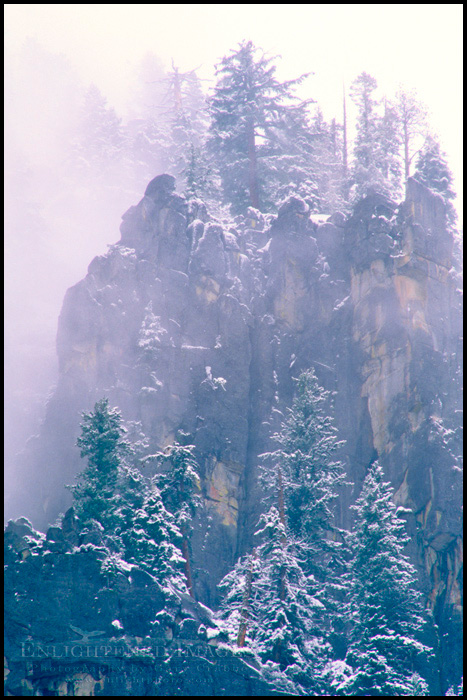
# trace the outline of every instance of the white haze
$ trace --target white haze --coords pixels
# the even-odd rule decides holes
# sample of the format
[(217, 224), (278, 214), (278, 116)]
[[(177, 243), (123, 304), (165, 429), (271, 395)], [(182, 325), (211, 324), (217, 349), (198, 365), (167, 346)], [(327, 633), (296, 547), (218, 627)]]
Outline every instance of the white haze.
[[(416, 90), (430, 112), (430, 122), (448, 156), (458, 192), (462, 187), (461, 5), (63, 5), (5, 5), (6, 30), (6, 127), (6, 219), (5, 224), (6, 294), (6, 435), (7, 491), (14, 486), (13, 454), (22, 448), (29, 434), (38, 428), (46, 397), (56, 379), (55, 336), (58, 316), (66, 289), (81, 279), (94, 256), (106, 252), (107, 245), (117, 241), (121, 214), (140, 199), (147, 183), (137, 169), (125, 174), (114, 172), (106, 178), (79, 181), (67, 172), (67, 159), (78, 125), (83, 93), (94, 82), (123, 120), (136, 117), (142, 105), (136, 82), (137, 67), (147, 52), (154, 53), (168, 70), (172, 60), (184, 71), (195, 69), (207, 90), (214, 80), (214, 64), (244, 39), (250, 39), (272, 56), (281, 55), (277, 62), (279, 79), (289, 79), (310, 71), (315, 72), (301, 87), (302, 96), (315, 98), (326, 118), (341, 120), (342, 84), (348, 85), (364, 70), (376, 76), (381, 94), (394, 95), (399, 83)], [(20, 504), (13, 504), (11, 515), (20, 515)]]

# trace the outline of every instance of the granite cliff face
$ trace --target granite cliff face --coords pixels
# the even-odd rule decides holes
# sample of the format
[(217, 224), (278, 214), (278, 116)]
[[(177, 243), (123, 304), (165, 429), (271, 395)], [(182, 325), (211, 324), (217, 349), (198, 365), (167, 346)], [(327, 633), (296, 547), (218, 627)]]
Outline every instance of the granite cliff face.
[(303, 200), (291, 197), (271, 221), (253, 208), (230, 229), (211, 219), (203, 203), (175, 195), (173, 178), (165, 174), (151, 181), (141, 202), (123, 215), (120, 242), (90, 264), (87, 277), (67, 292), (60, 317), (57, 341), (60, 375), (42, 431), (22, 457), (31, 496), (25, 495), (25, 513), (43, 528), (70, 505), (63, 487), (82, 468), (76, 443), (81, 413), (104, 395), (122, 410), (125, 420), (139, 422), (152, 453), (176, 440), (195, 445), (201, 469), (204, 506), (198, 518), (193, 545), (196, 594), (202, 602), (216, 605), (216, 583), (249, 547), (262, 504), (257, 465), (293, 396), (293, 377), (313, 365), (322, 386), (333, 391), (335, 422), (345, 443), (341, 453), (355, 490), (343, 492), (337, 515), (340, 526), (351, 526), (349, 506), (359, 492), (368, 465), (377, 455), (396, 491), (395, 498), (414, 512), (408, 519), (413, 559), (440, 630), (441, 644), (449, 647), (444, 656), (443, 678), (457, 676), (459, 659), (452, 650), (459, 643), (461, 592), (460, 383), (460, 350), (461, 320), (458, 275), (453, 264), (453, 237), (447, 229), (443, 200), (410, 178), (404, 202), (399, 206), (376, 193), (359, 202), (351, 216), (311, 217)]

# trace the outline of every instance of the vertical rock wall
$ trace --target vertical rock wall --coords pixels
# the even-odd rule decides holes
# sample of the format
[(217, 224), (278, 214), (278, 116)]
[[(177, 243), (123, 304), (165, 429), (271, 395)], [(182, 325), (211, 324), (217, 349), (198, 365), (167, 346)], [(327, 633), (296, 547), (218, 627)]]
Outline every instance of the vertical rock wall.
[(75, 444), (81, 413), (104, 395), (120, 407), (126, 420), (139, 422), (153, 452), (176, 440), (195, 445), (201, 468), (204, 507), (196, 522), (193, 551), (197, 593), (206, 604), (216, 605), (216, 583), (250, 546), (262, 505), (257, 466), (293, 397), (293, 377), (313, 365), (322, 385), (333, 392), (335, 420), (345, 444), (340, 454), (355, 485), (353, 493), (343, 492), (336, 514), (340, 525), (351, 526), (349, 505), (358, 493), (368, 465), (377, 455), (396, 490), (395, 499), (414, 511), (407, 524), (412, 537), (412, 556), (419, 569), (426, 594), (449, 645), (455, 644), (459, 633), (461, 556), (459, 435), (460, 423), (459, 376), (460, 300), (452, 255), (453, 242), (441, 198), (410, 178), (405, 201), (400, 207), (376, 193), (359, 202), (349, 220), (338, 214), (323, 222), (310, 216), (302, 199), (290, 197), (268, 227), (259, 211), (252, 210), (230, 231), (209, 217), (204, 204), (175, 195), (173, 178), (165, 174), (151, 181), (141, 202), (123, 216), (120, 242), (90, 264), (87, 277), (67, 292), (59, 322), (57, 344), (60, 366), (59, 384), (49, 402), (43, 433), (30, 444), (19, 467), (25, 473), (25, 513), (41, 528), (69, 505), (64, 487), (82, 467)]

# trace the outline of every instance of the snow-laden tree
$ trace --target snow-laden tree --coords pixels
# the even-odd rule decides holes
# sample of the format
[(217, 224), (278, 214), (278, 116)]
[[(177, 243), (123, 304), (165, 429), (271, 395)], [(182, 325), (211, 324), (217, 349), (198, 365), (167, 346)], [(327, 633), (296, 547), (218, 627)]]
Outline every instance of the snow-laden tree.
[[(209, 145), (217, 161), (225, 203), (230, 204), (233, 212), (244, 213), (249, 206), (259, 209), (266, 209), (272, 199), (277, 204), (277, 189), (286, 177), (293, 181), (309, 177), (311, 171), (301, 172), (309, 141), (306, 128), (306, 102), (299, 102), (294, 94), (294, 88), (303, 81), (306, 74), (294, 80), (279, 82), (276, 77), (272, 58), (268, 58), (250, 41), (241, 43), (238, 49), (222, 59), (216, 70), (217, 82), (209, 102), (211, 120)], [(287, 172), (287, 167), (291, 167), (293, 172)]]
[(251, 646), (251, 633), (256, 624), (256, 611), (257, 607), (256, 600), (258, 590), (257, 585), (258, 576), (261, 569), (261, 562), (255, 549), (254, 552), (238, 559), (234, 567), (222, 580), (218, 585), (222, 597), (219, 611), (219, 615), (222, 626), (227, 632), (230, 640), (239, 647)]
[(363, 71), (353, 82), (350, 89), (350, 96), (358, 108), (357, 126), (357, 133), (354, 148), (351, 180), (354, 185), (354, 200), (367, 194), (369, 188), (383, 189), (383, 177), (378, 167), (378, 101), (374, 95), (377, 85), (377, 80), (367, 73)]
[(336, 457), (336, 452), (344, 443), (338, 439), (337, 430), (331, 417), (329, 404), (330, 392), (321, 388), (313, 369), (301, 373), (296, 382), (296, 393), (280, 432), (272, 436), (279, 448), (264, 456), (268, 466), (262, 468), (262, 481), (268, 492), (273, 495), (291, 536), (295, 539), (304, 574), (314, 576), (323, 587), (322, 602), (326, 609), (327, 639), (332, 642), (336, 655), (345, 654), (345, 625), (342, 619), (341, 604), (346, 595), (346, 583), (343, 577), (347, 567), (348, 555), (346, 544), (346, 533), (334, 525), (334, 508), (340, 487), (347, 485), (343, 464)]
[(312, 156), (313, 167), (315, 174), (317, 198), (317, 209), (321, 212), (330, 214), (336, 211), (346, 211), (346, 202), (344, 196), (345, 191), (344, 174), (344, 147), (342, 135), (342, 126), (336, 123), (335, 118), (328, 124), (324, 119), (319, 107), (311, 126)]
[(177, 587), (186, 590), (184, 579), (185, 560), (179, 548), (183, 546), (183, 538), (174, 516), (164, 506), (160, 492), (154, 484), (149, 485), (138, 469), (128, 464), (133, 452), (132, 446), (124, 437), (126, 432), (119, 410), (109, 408), (108, 399), (102, 399), (95, 404), (93, 412), (84, 413), (78, 445), (81, 449), (81, 456), (87, 458), (88, 465), (79, 476), (77, 485), (71, 487), (74, 498), (74, 506), (82, 532), (89, 528), (99, 531), (102, 545), (108, 548), (110, 554), (104, 568), (109, 572), (115, 569), (114, 562), (120, 559), (144, 569), (154, 576), (163, 586), (170, 582)]
[(448, 696), (463, 696), (463, 677), (458, 687), (452, 686), (448, 689), (445, 695)]
[(107, 105), (107, 100), (95, 85), (91, 85), (84, 96), (78, 133), (74, 141), (72, 155), (76, 169), (87, 174), (91, 173), (95, 177), (112, 174), (112, 170), (120, 165), (125, 157), (127, 144), (121, 121), (113, 108)]
[(70, 487), (73, 494), (75, 511), (83, 525), (92, 520), (98, 521), (105, 529), (112, 530), (116, 525), (119, 518), (117, 512), (121, 505), (120, 501), (124, 459), (130, 452), (130, 445), (124, 438), (125, 431), (120, 412), (116, 409), (109, 408), (108, 398), (96, 402), (93, 412), (83, 414), (80, 437), (76, 440), (81, 452), (81, 458), (87, 458), (88, 464), (78, 477), (78, 483)]
[(155, 481), (161, 493), (163, 504), (174, 517), (174, 523), (180, 531), (182, 536), (181, 547), (185, 562), (184, 567), (188, 590), (194, 596), (191, 566), (190, 540), (193, 527), (192, 522), (196, 512), (201, 503), (199, 494), (200, 488), (200, 479), (198, 473), (199, 468), (193, 453), (194, 448), (190, 445), (182, 446), (176, 442), (167, 448), (158, 457), (159, 465), (163, 472), (155, 476)]
[(402, 167), (400, 155), (401, 140), (400, 135), (400, 126), (399, 115), (395, 106), (386, 99), (384, 101), (384, 110), (382, 116), (378, 119), (377, 126), (377, 166), (384, 179), (384, 193), (394, 200), (398, 201), (402, 193), (401, 180), (402, 182)]
[(416, 169), (414, 173), (414, 178), (442, 196), (445, 203), (448, 222), (454, 227), (457, 216), (452, 200), (457, 196), (452, 187), (453, 182), (453, 178), (447, 162), (445, 153), (442, 151), (438, 140), (431, 136), (427, 136), (425, 143), (418, 156), (416, 163)]
[(330, 561), (335, 555), (340, 546), (335, 540), (338, 532), (334, 525), (333, 505), (338, 495), (338, 486), (347, 483), (342, 463), (334, 456), (343, 443), (337, 436), (337, 429), (328, 413), (330, 392), (321, 388), (313, 369), (301, 373), (296, 381), (296, 389), (291, 408), (287, 408), (287, 416), (281, 427), (281, 431), (272, 436), (278, 447), (275, 451), (263, 455), (271, 466), (262, 468), (262, 479), (267, 489), (277, 494), (279, 511), (283, 502), (287, 525), (292, 535), (301, 540), (306, 551), (306, 569), (323, 581)]
[(128, 527), (124, 529), (121, 535), (123, 546), (123, 556), (126, 562), (136, 564), (154, 576), (163, 587), (169, 582), (179, 589), (186, 590), (184, 571), (185, 560), (180, 549), (182, 545), (182, 535), (174, 521), (174, 516), (164, 507), (160, 493), (154, 485), (146, 490), (144, 500), (140, 507), (133, 511), (129, 520)]
[(393, 490), (385, 480), (382, 468), (375, 462), (370, 467), (354, 509), (356, 513), (354, 530), (351, 536), (352, 557), (351, 564), (350, 606), (347, 612), (352, 622), (351, 638), (347, 654), (345, 679), (335, 689), (338, 695), (428, 695), (426, 684), (417, 673), (418, 661), (424, 656), (433, 652), (416, 638), (424, 623), (421, 595), (417, 590), (416, 572), (403, 550), (408, 541), (404, 521), (399, 514), (407, 511), (394, 505), (391, 499)]
[(416, 94), (415, 90), (410, 90), (400, 87), (396, 95), (396, 108), (401, 130), (405, 181), (410, 175), (410, 168), (412, 161), (418, 150), (417, 146), (420, 138), (426, 131), (426, 118), (427, 114), (426, 109), (419, 100)]
[(283, 521), (277, 508), (273, 506), (260, 518), (258, 531), (254, 534), (263, 536), (263, 542), (257, 549), (258, 558), (261, 563), (255, 586), (255, 597), (253, 603), (255, 623), (251, 633), (254, 649), (263, 663), (277, 664), (279, 669), (309, 693), (318, 694), (322, 687), (320, 681), (320, 671), (330, 656), (331, 648), (327, 641), (324, 617), (325, 608), (321, 600), (322, 592), (314, 577), (304, 575), (295, 542)]

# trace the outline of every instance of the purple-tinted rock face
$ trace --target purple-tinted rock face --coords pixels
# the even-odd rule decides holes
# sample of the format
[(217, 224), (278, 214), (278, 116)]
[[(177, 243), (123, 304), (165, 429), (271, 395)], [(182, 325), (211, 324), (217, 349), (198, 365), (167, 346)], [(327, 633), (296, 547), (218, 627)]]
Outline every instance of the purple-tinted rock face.
[[(375, 193), (359, 203), (347, 221), (341, 214), (322, 224), (311, 221), (304, 201), (294, 197), (284, 204), (268, 230), (260, 213), (251, 209), (248, 219), (227, 231), (210, 220), (201, 201), (188, 203), (174, 192), (173, 177), (164, 174), (151, 181), (141, 202), (123, 216), (120, 242), (90, 264), (87, 277), (67, 292), (60, 317), (57, 344), (61, 374), (41, 434), (23, 458), (29, 475), (34, 464), (34, 476), (24, 483), (24, 512), (42, 529), (70, 504), (64, 488), (82, 467), (76, 443), (81, 413), (104, 395), (121, 410), (126, 421), (139, 421), (152, 452), (182, 438), (195, 446), (201, 469), (204, 506), (196, 522), (193, 551), (195, 585), (200, 601), (216, 605), (216, 585), (238, 556), (249, 549), (261, 508), (261, 492), (258, 482), (258, 456), (271, 447), (270, 439), (293, 396), (293, 377), (313, 365), (321, 385), (334, 392), (334, 421), (346, 443), (340, 454), (355, 485), (353, 494), (345, 492), (337, 505), (337, 524), (350, 527), (350, 505), (359, 492), (368, 465), (377, 455), (395, 490), (394, 500), (414, 511), (408, 518), (412, 557), (446, 644), (458, 644), (461, 559), (459, 437), (460, 300), (452, 258), (452, 236), (446, 227), (443, 201), (413, 179), (408, 180), (406, 200), (400, 207)], [(446, 665), (457, 663), (454, 653), (445, 653)]]

